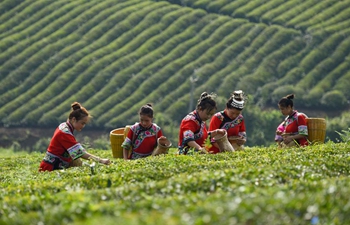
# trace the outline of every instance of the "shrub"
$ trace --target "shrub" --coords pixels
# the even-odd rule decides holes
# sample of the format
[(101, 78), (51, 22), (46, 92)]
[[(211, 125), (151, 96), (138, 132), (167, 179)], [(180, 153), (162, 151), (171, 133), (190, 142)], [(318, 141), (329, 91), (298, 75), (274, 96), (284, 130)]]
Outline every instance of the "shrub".
[[(284, 13), (294, 7), (295, 7), (296, 3), (297, 4), (299, 3), (295, 1), (285, 1), (284, 3), (272, 9), (271, 9), (265, 13), (261, 16), (262, 21), (267, 22), (265, 23), (273, 21), (273, 19)], [(270, 2), (274, 2), (276, 1), (272, 1)]]
[(93, 148), (96, 149), (103, 150), (107, 150), (111, 149), (111, 145), (109, 139), (110, 138), (106, 135), (93, 140), (92, 145)]
[(305, 90), (295, 86), (296, 85), (285, 85), (277, 88), (272, 92), (271, 97), (272, 102), (276, 103), (277, 104), (280, 99), (285, 96), (289, 94), (295, 94), (296, 98), (302, 98), (303, 95), (304, 97), (305, 91)]
[(340, 132), (336, 131), (337, 134), (339, 134), (341, 141), (346, 143), (350, 144), (350, 128), (347, 129), (349, 130), (343, 130)]
[(345, 95), (347, 99), (350, 99), (350, 94), (348, 90), (349, 90), (350, 82), (350, 72), (345, 73), (342, 77), (337, 80), (333, 88), (340, 91)]
[(10, 149), (14, 151), (14, 152), (18, 152), (22, 150), (22, 148), (19, 142), (18, 141), (14, 141), (10, 147)]
[(209, 1), (209, 4), (207, 4), (207, 7), (206, 7), (208, 11), (214, 13), (218, 13), (221, 8), (228, 4), (228, 0), (221, 0), (217, 1)]
[(51, 138), (43, 138), (39, 139), (34, 145), (33, 144), (32, 151), (45, 152), (46, 152), (51, 140)]
[(346, 112), (338, 116), (333, 118), (327, 119), (327, 121), (326, 136), (331, 140), (336, 141), (340, 141), (339, 139), (339, 135), (342, 134), (346, 135), (347, 137), (348, 132), (343, 132), (348, 129), (349, 129), (350, 125), (350, 113)]
[(278, 83), (274, 82), (272, 82), (265, 84), (261, 89), (260, 91), (261, 95), (260, 93), (261, 98), (259, 102), (259, 105), (264, 106), (264, 105), (269, 103), (274, 104), (276, 104), (276, 102), (272, 102), (271, 99), (271, 93), (273, 93), (273, 91), (279, 87)]
[(248, 2), (242, 1), (232, 1), (232, 2), (227, 4), (220, 9), (219, 12), (220, 13), (227, 15), (231, 15), (236, 9), (247, 3)]
[(191, 5), (195, 8), (200, 8), (205, 10), (210, 2), (212, 1), (210, 0), (198, 0)]
[(333, 90), (326, 93), (322, 96), (321, 102), (324, 107), (329, 109), (336, 108), (340, 110), (340, 109), (344, 109), (349, 106), (349, 104), (343, 93), (337, 90)]

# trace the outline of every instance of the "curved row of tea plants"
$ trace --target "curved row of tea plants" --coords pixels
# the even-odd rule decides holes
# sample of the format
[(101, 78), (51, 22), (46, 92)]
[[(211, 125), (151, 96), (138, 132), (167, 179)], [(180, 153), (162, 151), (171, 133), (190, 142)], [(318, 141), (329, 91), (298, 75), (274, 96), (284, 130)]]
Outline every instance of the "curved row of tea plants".
[[(204, 91), (217, 93), (220, 97), (220, 111), (224, 106), (224, 101), (234, 89), (242, 89), (254, 99), (251, 104), (256, 104), (260, 107), (274, 107), (279, 98), (290, 93), (296, 93), (298, 101), (297, 107), (346, 110), (350, 97), (346, 89), (349, 83), (347, 68), (349, 51), (348, 30), (349, 16), (345, 14), (350, 8), (346, 1), (326, 1), (288, 2), (276, 0), (266, 2), (236, 1), (197, 1), (193, 0), (179, 1), (101, 0), (92, 2), (80, 0), (72, 1), (65, 0), (57, 2), (26, 1), (15, 5), (6, 0), (0, 3), (1, 18), (0, 33), (0, 110), (1, 126), (55, 126), (67, 116), (70, 102), (79, 101), (94, 114), (93, 127), (110, 129), (132, 123), (137, 119), (137, 110), (143, 103), (152, 102), (156, 111), (164, 113), (170, 123), (177, 124), (188, 111), (191, 86), (189, 76), (197, 76), (194, 96), (198, 96)], [(254, 127), (249, 130), (254, 137), (258, 136), (255, 132), (273, 135), (273, 131)], [(324, 28), (317, 27), (321, 24), (326, 24)], [(280, 118), (276, 118), (275, 127)], [(262, 136), (257, 143), (263, 141)]]
[[(285, 1), (281, 0), (265, 1), (234, 0), (236, 1), (216, 0), (212, 1), (206, 0), (168, 0), (168, 2), (195, 8), (200, 8), (212, 13), (217, 13), (230, 16), (236, 18), (246, 18), (255, 23), (262, 22), (269, 24), (278, 24), (287, 27), (299, 29), (308, 32), (313, 32), (317, 30), (329, 29), (331, 27), (335, 24), (345, 22), (350, 22), (349, 10), (350, 4), (348, 1), (336, 1), (338, 0), (322, 1), (313, 0), (307, 1)], [(341, 32), (342, 28), (336, 30)]]

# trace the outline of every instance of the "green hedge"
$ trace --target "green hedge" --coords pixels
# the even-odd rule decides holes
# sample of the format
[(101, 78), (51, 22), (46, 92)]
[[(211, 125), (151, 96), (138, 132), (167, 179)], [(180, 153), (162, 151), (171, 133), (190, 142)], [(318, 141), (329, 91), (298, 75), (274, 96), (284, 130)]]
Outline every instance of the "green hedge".
[[(73, 93), (80, 89), (80, 87), (84, 86), (86, 79), (90, 77), (94, 77), (95, 73), (94, 71), (98, 71), (101, 67), (101, 63), (97, 63), (92, 67), (90, 67), (87, 71), (82, 73), (77, 80), (76, 79), (69, 88), (65, 90), (65, 94), (64, 92), (55, 98), (59, 97), (62, 99), (57, 101), (57, 104), (60, 104), (60, 108), (63, 109), (67, 107), (67, 105), (70, 105), (72, 101), (75, 101), (73, 95), (72, 98), (70, 93)], [(85, 59), (78, 64), (81, 68), (88, 68), (91, 64), (91, 60), (93, 59), (84, 58)], [(85, 98), (90, 95), (94, 95), (94, 92), (90, 93), (91, 92), (85, 92)], [(58, 115), (63, 111), (59, 110), (57, 111), (56, 111), (54, 115)], [(70, 70), (72, 75), (67, 76), (71, 76), (78, 71), (74, 70)], [(84, 93), (84, 88), (80, 91), (83, 95)], [(132, 10), (136, 10), (133, 6), (129, 9)], [(81, 62), (86, 61), (86, 66)], [(45, 123), (45, 119), (40, 120), (44, 123)], [(126, 9), (125, 14), (129, 13)], [(114, 74), (106, 74), (110, 76)], [(150, 8), (149, 10), (144, 13), (149, 12)], [(82, 102), (85, 99), (81, 99)], [(62, 100), (66, 100), (63, 103)], [(93, 58), (93, 56), (89, 57)], [(52, 117), (52, 114), (48, 114), (51, 115)], [(139, 19), (136, 20), (139, 21)]]
[[(110, 159), (114, 162), (108, 166), (98, 164), (94, 166), (92, 162), (84, 160), (85, 164), (81, 167), (47, 173), (38, 173), (37, 169), (44, 153), (15, 153), (1, 148), (1, 179), (0, 188), (1, 212), (0, 223), (5, 224), (59, 224), (63, 222), (71, 224), (157, 224), (225, 224), (229, 223), (242, 224), (348, 224), (350, 220), (348, 198), (350, 191), (348, 143), (329, 143), (303, 148), (294, 148), (289, 151), (282, 150), (272, 146), (265, 148), (248, 148), (240, 152), (211, 155), (179, 156), (175, 154), (175, 149), (170, 149), (170, 153), (163, 157), (149, 157), (141, 160), (127, 161), (120, 159)], [(111, 152), (91, 149), (91, 153), (104, 157), (111, 158)]]
[[(265, 22), (266, 23), (272, 23), (270, 22), (275, 20), (274, 19), (283, 14), (293, 8), (300, 3), (297, 1), (284, 1), (284, 3), (279, 5), (279, 6), (271, 8), (271, 9), (262, 15), (261, 16), (261, 21)], [(274, 2), (273, 0), (272, 2)]]
[[(315, 31), (322, 30), (328, 30), (329, 32), (333, 32), (340, 31), (345, 28), (349, 28), (345, 26), (343, 26), (349, 23), (349, 18), (350, 8), (348, 7), (344, 8), (341, 11), (333, 17), (328, 20), (322, 22), (309, 27), (307, 31), (310, 32), (314, 33)], [(340, 27), (337, 26), (341, 25), (340, 26)], [(335, 28), (335, 29), (333, 28), (334, 26)]]
[[(52, 4), (54, 2), (44, 1), (28, 1), (24, 4), (20, 4), (19, 7), (15, 7), (10, 10), (10, 12), (5, 12), (15, 5), (11, 5), (14, 4), (22, 3), (20, 2), (13, 1), (11, 4), (10, 1), (5, 1), (0, 5), (4, 8), (0, 8), (0, 12), (2, 16), (1, 16), (4, 22), (7, 19), (6, 23), (2, 23), (0, 27), (0, 32), (3, 34), (10, 30), (19, 25), (29, 17), (35, 16), (37, 12), (44, 8), (48, 5)], [(4, 16), (5, 17), (8, 16), (5, 20)]]

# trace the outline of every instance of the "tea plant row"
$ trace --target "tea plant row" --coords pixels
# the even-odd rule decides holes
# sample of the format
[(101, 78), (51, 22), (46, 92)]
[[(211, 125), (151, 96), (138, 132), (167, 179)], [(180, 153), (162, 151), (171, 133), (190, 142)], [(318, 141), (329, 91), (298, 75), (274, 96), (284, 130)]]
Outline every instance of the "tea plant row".
[[(304, 224), (316, 223), (327, 224), (347, 224), (350, 220), (349, 213), (349, 166), (350, 154), (346, 144), (330, 143), (299, 149), (280, 150), (274, 147), (264, 148), (249, 148), (243, 152), (228, 153), (215, 155), (178, 156), (173, 148), (167, 156), (153, 157), (132, 161), (125, 161), (121, 159), (114, 159), (112, 165), (108, 166), (97, 165), (93, 167), (92, 162), (87, 162), (84, 167), (46, 173), (37, 172), (39, 162), (42, 157), (40, 153), (24, 154), (26, 153), (1, 154), (0, 161), (1, 170), (0, 175), (0, 223), (5, 224), (59, 224), (63, 221), (72, 224), (93, 224), (100, 220), (108, 224), (119, 222), (125, 224), (143, 223), (148, 224), (211, 224), (215, 223), (226, 224), (243, 224), (247, 223), (258, 224), (289, 224), (293, 223)], [(90, 150), (94, 153), (106, 157), (111, 157), (111, 151)]]

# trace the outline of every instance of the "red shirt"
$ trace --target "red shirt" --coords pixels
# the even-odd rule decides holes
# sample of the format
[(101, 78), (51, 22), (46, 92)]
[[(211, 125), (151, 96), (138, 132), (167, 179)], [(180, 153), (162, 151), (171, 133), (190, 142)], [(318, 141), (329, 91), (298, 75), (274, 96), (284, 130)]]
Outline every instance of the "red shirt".
[(71, 162), (73, 159), (77, 159), (78, 158), (85, 153), (85, 150), (80, 143), (78, 143), (73, 134), (74, 129), (70, 123), (66, 122), (61, 124), (58, 127), (55, 131), (48, 148), (47, 151), (57, 156), (63, 160), (67, 162)]
[(59, 167), (67, 167), (71, 161), (76, 159), (82, 156), (86, 151), (81, 144), (77, 142), (73, 134), (74, 129), (72, 125), (68, 122), (61, 123), (56, 129), (48, 147), (46, 155), (40, 165), (40, 169), (38, 170), (44, 171), (46, 170), (51, 171), (55, 169), (60, 169), (55, 167), (59, 164)]
[(295, 110), (292, 114), (285, 119), (285, 133), (306, 135), (305, 136), (305, 138), (298, 139), (297, 142), (302, 146), (307, 146), (308, 144), (307, 137), (308, 133), (307, 124), (306, 118), (308, 117), (304, 114), (303, 113), (299, 113)]
[(187, 143), (191, 141), (195, 141), (198, 145), (203, 146), (208, 136), (208, 135), (205, 122), (202, 121), (199, 116), (197, 111), (196, 110), (186, 115), (188, 116), (184, 117), (180, 125), (179, 138), (178, 146), (179, 150), (179, 154), (187, 154), (190, 148), (187, 144)]
[(151, 126), (151, 127), (146, 129), (141, 126), (140, 123), (135, 123), (135, 124), (131, 126), (126, 138), (122, 144), (123, 148), (128, 150), (132, 149), (131, 159), (137, 158), (144, 157), (151, 155), (154, 149), (157, 145), (157, 139), (163, 135), (161, 128), (156, 124), (154, 122)]
[[(246, 139), (246, 130), (244, 121), (244, 117), (241, 115), (234, 119), (230, 119), (227, 114), (225, 110), (215, 114), (212, 118), (210, 122), (209, 128), (209, 132), (218, 129), (225, 129), (227, 132), (227, 137), (234, 136), (240, 136)], [(213, 145), (212, 146), (209, 150), (210, 151), (215, 154), (220, 152), (220, 150)]]

